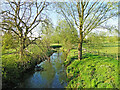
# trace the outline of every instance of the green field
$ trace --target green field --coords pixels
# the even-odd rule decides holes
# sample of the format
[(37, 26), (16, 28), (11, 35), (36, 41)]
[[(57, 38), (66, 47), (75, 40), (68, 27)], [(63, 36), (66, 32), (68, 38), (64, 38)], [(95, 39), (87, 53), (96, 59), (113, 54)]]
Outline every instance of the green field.
[(50, 47), (53, 48), (59, 48), (63, 46), (60, 44), (51, 44)]
[(103, 48), (96, 49), (98, 48), (90, 47), (85, 43), (83, 43), (83, 48), (87, 49), (89, 51), (94, 51), (98, 52), (99, 50), (99, 53), (104, 53), (108, 55), (112, 55), (116, 57), (118, 56), (118, 49), (119, 45), (117, 41), (116, 43), (103, 43), (105, 44), (101, 47)]

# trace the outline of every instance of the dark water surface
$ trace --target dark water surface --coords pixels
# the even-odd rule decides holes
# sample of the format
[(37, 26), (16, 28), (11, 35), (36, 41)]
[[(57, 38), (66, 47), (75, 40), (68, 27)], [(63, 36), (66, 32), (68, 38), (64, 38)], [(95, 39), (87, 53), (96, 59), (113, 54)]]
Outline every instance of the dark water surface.
[(66, 75), (65, 68), (63, 64), (64, 60), (65, 60), (65, 56), (64, 53), (60, 52), (61, 53), (53, 53), (51, 57), (50, 58), (51, 62), (50, 60), (50, 64), (48, 61), (43, 61), (45, 62), (40, 63), (41, 65), (44, 69), (44, 71), (38, 71), (30, 73), (26, 76), (22, 76), (25, 78), (21, 84), (20, 84), (19, 88), (63, 88), (67, 85), (66, 80)]

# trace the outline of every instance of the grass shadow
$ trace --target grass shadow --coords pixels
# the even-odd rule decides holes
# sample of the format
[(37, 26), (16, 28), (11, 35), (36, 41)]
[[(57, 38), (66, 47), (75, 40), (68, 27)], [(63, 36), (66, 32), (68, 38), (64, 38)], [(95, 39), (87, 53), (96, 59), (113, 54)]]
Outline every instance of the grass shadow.
[(75, 56), (70, 57), (69, 61), (68, 62), (65, 66), (67, 67), (68, 66), (76, 59), (78, 59), (78, 56), (77, 55)]

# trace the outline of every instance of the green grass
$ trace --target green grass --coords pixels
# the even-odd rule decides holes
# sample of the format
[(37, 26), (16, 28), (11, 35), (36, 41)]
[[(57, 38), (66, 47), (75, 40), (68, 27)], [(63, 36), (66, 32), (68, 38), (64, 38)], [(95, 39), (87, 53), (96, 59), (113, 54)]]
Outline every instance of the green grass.
[(51, 44), (50, 47), (53, 48), (59, 48), (63, 46), (60, 44)]
[(84, 56), (83, 54), (83, 58), (80, 62), (77, 58), (77, 55), (79, 54), (74, 55), (74, 51), (77, 51), (73, 49), (72, 49), (69, 54), (66, 61), (65, 60), (65, 65), (67, 65), (67, 71), (66, 69), (67, 74), (67, 78), (68, 82), (67, 88), (116, 88), (120, 87), (118, 85), (118, 61), (114, 59), (101, 56), (97, 55), (93, 55), (89, 53), (85, 54), (83, 52)]
[(49, 46), (58, 45), (62, 46), (62, 44), (54, 43)]
[(104, 45), (101, 49), (96, 49), (93, 47), (88, 48), (88, 45), (84, 43), (83, 42), (83, 47), (90, 51), (98, 51), (99, 50), (100, 53), (105, 53), (111, 55), (118, 55), (118, 43), (104, 43)]
[(65, 62), (64, 61), (65, 66), (69, 66), (67, 65), (71, 64), (72, 61), (76, 59), (77, 59), (77, 55), (78, 53), (76, 49), (71, 49), (69, 53)]

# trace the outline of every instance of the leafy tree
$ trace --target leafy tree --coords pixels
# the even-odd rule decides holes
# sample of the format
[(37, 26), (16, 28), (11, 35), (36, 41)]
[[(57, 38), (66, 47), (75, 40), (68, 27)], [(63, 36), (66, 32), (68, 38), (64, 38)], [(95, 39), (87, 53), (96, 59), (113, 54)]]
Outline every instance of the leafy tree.
[(110, 42), (114, 43), (118, 41), (118, 36), (119, 32), (117, 30), (113, 30), (112, 32), (111, 30), (111, 35), (113, 36), (109, 37), (109, 42)]
[(58, 39), (59, 37), (59, 42), (63, 44), (63, 46), (69, 50), (72, 46), (73, 44), (77, 43), (78, 39), (78, 36), (77, 31), (74, 27), (70, 27), (66, 21), (64, 20), (62, 20), (58, 22), (58, 26), (56, 28), (56, 32), (58, 32), (54, 34), (57, 34)]
[[(84, 39), (89, 32), (91, 32), (91, 31), (99, 26), (103, 25), (104, 23), (105, 22), (111, 18), (117, 15), (117, 3), (115, 2), (110, 2), (98, 1), (94, 2), (93, 0), (85, 1), (87, 0), (82, 1), (84, 0), (75, 1), (71, 0), (71, 2), (57, 3), (56, 3), (59, 9), (57, 9), (57, 12), (62, 14), (65, 18), (66, 20), (69, 24), (70, 25), (76, 26), (79, 31), (79, 36), (78, 53), (78, 59), (81, 60), (82, 58), (82, 44)], [(71, 18), (73, 22), (74, 20), (74, 24), (71, 23)]]
[(116, 43), (114, 42), (118, 41), (118, 37), (116, 36), (109, 36), (108, 41), (110, 43)]
[(16, 49), (18, 45), (19, 42), (16, 40), (18, 39), (14, 34), (13, 36), (11, 32), (5, 32), (3, 36), (2, 37), (2, 51), (6, 50), (4, 49), (9, 49), (13, 48)]
[[(46, 44), (47, 46), (47, 49), (50, 49), (51, 38), (54, 30), (53, 25), (51, 23), (47, 24), (49, 23), (45, 24), (44, 24), (41, 29), (42, 33), (42, 37), (41, 35), (42, 41), (43, 39)], [(48, 22), (50, 22), (49, 20)]]

